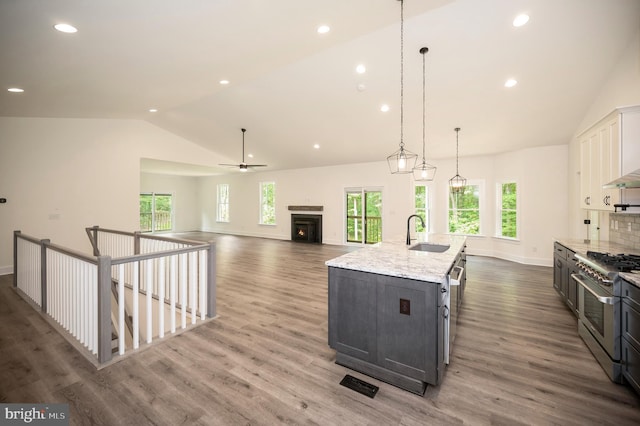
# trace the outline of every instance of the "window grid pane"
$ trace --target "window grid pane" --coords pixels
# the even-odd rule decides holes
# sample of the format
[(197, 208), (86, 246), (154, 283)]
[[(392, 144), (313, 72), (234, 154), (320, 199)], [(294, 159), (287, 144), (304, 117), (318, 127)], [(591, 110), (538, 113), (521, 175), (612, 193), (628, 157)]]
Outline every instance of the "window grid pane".
[(275, 182), (264, 182), (260, 184), (261, 186), (261, 209), (260, 224), (275, 225), (276, 221), (275, 212)]
[(479, 185), (468, 185), (461, 188), (460, 192), (454, 192), (450, 190), (449, 195), (449, 232), (453, 233), (469, 235), (480, 235), (480, 189)]

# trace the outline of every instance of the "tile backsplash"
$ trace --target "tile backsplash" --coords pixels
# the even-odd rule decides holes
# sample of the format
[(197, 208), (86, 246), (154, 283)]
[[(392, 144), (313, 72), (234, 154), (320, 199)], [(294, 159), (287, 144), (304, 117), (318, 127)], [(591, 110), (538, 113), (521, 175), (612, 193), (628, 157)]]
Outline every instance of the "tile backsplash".
[(640, 214), (611, 213), (609, 216), (609, 236), (610, 241), (627, 246), (640, 251)]

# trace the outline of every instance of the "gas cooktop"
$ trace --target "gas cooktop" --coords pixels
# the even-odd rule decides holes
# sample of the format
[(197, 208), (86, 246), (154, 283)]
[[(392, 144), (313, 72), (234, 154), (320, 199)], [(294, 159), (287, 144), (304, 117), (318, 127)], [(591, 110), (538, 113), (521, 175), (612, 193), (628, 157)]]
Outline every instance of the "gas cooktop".
[(603, 253), (591, 251), (587, 251), (587, 257), (607, 267), (609, 269), (615, 270), (619, 272), (627, 272), (635, 270), (640, 270), (640, 255), (630, 254), (619, 254)]

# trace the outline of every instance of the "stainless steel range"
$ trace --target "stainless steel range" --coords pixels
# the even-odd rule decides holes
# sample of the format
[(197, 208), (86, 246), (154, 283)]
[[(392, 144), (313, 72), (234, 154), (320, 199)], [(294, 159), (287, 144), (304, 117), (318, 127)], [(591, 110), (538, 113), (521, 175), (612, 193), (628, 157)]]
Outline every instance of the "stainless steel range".
[(585, 256), (579, 253), (575, 255), (580, 273), (570, 275), (579, 285), (578, 297), (579, 303), (579, 319), (578, 326), (580, 335), (605, 371), (614, 382), (622, 383), (621, 356), (621, 280), (618, 273), (636, 270), (640, 270), (640, 256), (632, 255), (603, 253), (588, 251)]

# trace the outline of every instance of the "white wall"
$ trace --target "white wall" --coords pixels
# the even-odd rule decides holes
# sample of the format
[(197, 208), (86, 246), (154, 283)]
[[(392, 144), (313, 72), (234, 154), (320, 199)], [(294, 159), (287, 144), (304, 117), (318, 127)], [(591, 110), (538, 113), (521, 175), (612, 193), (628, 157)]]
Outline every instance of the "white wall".
[[(291, 205), (323, 205), (323, 242), (329, 244), (343, 244), (342, 224), (344, 193), (345, 187), (380, 187), (383, 191), (383, 238), (390, 238), (395, 235), (402, 235), (406, 230), (406, 214), (411, 204), (412, 179), (411, 175), (391, 175), (385, 162), (282, 171), (238, 173), (223, 176), (201, 178), (200, 187), (202, 214), (202, 230), (283, 239), (290, 239), (290, 212), (287, 207)], [(259, 182), (276, 182), (276, 226), (259, 225)], [(216, 223), (216, 186), (219, 182), (230, 184), (230, 223)]]
[(219, 161), (207, 150), (143, 121), (125, 120), (17, 118), (0, 118), (0, 133), (2, 137), (0, 148), (0, 197), (8, 199), (7, 204), (0, 204), (0, 273), (10, 273), (13, 263), (13, 231), (18, 230), (38, 238), (49, 238), (53, 242), (78, 250), (89, 252), (89, 246), (84, 228), (92, 225), (133, 231), (139, 228), (140, 157), (144, 157), (200, 164), (214, 164)]
[[(583, 224), (583, 220), (588, 217), (588, 213), (580, 208), (580, 147), (576, 137), (617, 107), (640, 105), (640, 30), (638, 32), (616, 64), (612, 68), (611, 73), (603, 84), (599, 93), (592, 104), (586, 108), (586, 112), (581, 124), (576, 130), (569, 149), (569, 178), (570, 209), (569, 216), (570, 226), (568, 236), (575, 238), (584, 238), (586, 234), (586, 225)], [(601, 226), (600, 239), (605, 240), (609, 238), (608, 227), (608, 213), (595, 213), (591, 218), (598, 221)]]
[(200, 230), (200, 221), (198, 185), (198, 178), (190, 176), (165, 175), (153, 173), (141, 173), (140, 180), (140, 192), (149, 192), (172, 194), (173, 224), (173, 231), (178, 232)]
[[(290, 239), (290, 218), (289, 205), (323, 205), (323, 242), (329, 244), (344, 244), (344, 192), (346, 187), (381, 187), (383, 192), (383, 240), (403, 239), (406, 233), (406, 219), (413, 211), (413, 178), (409, 175), (390, 175), (386, 162), (360, 164), (285, 171), (248, 173), (200, 178), (200, 194), (203, 230), (216, 232), (284, 239)], [(482, 218), (482, 236), (469, 238), (469, 253), (501, 257), (519, 262), (546, 265), (552, 265), (552, 238), (566, 234), (568, 209), (567, 192), (567, 180), (568, 146), (562, 145), (529, 149), (505, 154), (460, 159), (460, 174), (470, 180), (483, 181), (485, 205)], [(495, 238), (496, 184), (508, 180), (517, 181), (520, 194), (520, 237), (517, 241)], [(430, 184), (433, 232), (447, 233), (448, 181), (455, 173), (455, 160), (432, 161), (438, 168), (435, 181)], [(277, 226), (258, 225), (259, 199), (259, 184), (262, 180), (276, 182)], [(216, 223), (216, 187), (218, 183), (230, 184), (230, 223)]]

